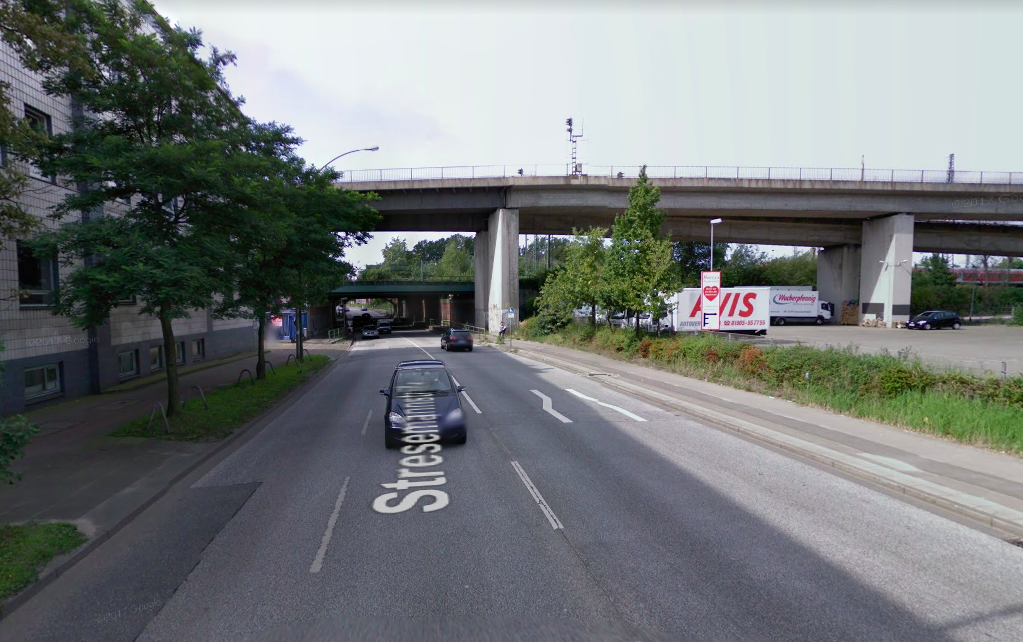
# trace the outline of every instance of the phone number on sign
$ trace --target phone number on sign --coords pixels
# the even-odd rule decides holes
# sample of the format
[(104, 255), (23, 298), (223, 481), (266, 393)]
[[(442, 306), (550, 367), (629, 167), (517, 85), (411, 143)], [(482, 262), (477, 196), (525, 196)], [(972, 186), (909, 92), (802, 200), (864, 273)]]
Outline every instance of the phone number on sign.
[(766, 320), (725, 320), (723, 322), (723, 326), (734, 327), (761, 326), (766, 326)]

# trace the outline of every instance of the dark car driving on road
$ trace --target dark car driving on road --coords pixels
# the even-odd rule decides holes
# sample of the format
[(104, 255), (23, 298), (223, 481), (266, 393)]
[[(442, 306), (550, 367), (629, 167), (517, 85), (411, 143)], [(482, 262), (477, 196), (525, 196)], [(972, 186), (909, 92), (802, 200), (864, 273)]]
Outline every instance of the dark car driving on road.
[(928, 330), (949, 327), (958, 330), (961, 326), (961, 319), (957, 313), (950, 311), (927, 311), (913, 317), (905, 326), (910, 329), (919, 329)]
[(458, 394), (466, 387), (456, 385), (443, 362), (435, 360), (400, 361), (393, 374), (389, 388), (379, 392), (387, 398), (385, 413), (385, 444), (387, 448), (396, 448), (402, 445), (401, 437), (404, 433), (429, 432), (436, 431), (440, 438), (462, 444), (467, 442), (467, 425)]
[(472, 334), (469, 330), (448, 328), (444, 332), (441, 336), (441, 348), (450, 351), (453, 349), (464, 349), (470, 351), (473, 349), (473, 338)]

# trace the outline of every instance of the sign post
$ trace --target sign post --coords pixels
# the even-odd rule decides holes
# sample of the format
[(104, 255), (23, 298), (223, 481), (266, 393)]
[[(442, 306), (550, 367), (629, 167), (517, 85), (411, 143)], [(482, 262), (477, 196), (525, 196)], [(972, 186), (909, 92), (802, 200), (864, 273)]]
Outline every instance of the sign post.
[(719, 313), (721, 273), (717, 271), (702, 271), (701, 276), (701, 300), (702, 318), (701, 329), (705, 331), (720, 331), (720, 315)]

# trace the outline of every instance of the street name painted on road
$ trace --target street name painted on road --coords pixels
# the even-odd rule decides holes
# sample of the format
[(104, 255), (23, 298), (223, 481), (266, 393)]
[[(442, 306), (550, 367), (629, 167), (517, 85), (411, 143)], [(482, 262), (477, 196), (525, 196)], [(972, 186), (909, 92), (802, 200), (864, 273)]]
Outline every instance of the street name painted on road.
[[(397, 462), (403, 467), (397, 470), (397, 482), (380, 484), (384, 488), (402, 491), (412, 488), (440, 486), (447, 483), (444, 471), (417, 471), (411, 470), (439, 465), (444, 462), (442, 456), (435, 454), (441, 451), (441, 446), (435, 442), (439, 441), (439, 426), (434, 419), (437, 415), (436, 405), (432, 397), (408, 401), (404, 405), (406, 412), (406, 426), (399, 439), (408, 445), (401, 447), (402, 454), (408, 455)], [(377, 513), (392, 514), (409, 511), (422, 499), (434, 499), (421, 507), (424, 513), (440, 510), (449, 504), (449, 496), (443, 490), (432, 488), (427, 490), (415, 490), (402, 497), (399, 492), (391, 492), (380, 495), (374, 500), (372, 507)], [(412, 420), (429, 417), (428, 421), (416, 422), (412, 428)], [(399, 500), (397, 504), (390, 504), (395, 500)]]

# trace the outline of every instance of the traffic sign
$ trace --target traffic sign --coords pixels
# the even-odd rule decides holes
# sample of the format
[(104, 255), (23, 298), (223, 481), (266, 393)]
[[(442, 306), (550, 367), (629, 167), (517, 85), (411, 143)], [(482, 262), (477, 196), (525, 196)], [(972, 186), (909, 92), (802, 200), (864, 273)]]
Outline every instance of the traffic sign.
[(701, 276), (701, 291), (702, 329), (715, 331), (720, 330), (720, 320), (719, 313), (721, 273), (717, 271), (702, 271)]

